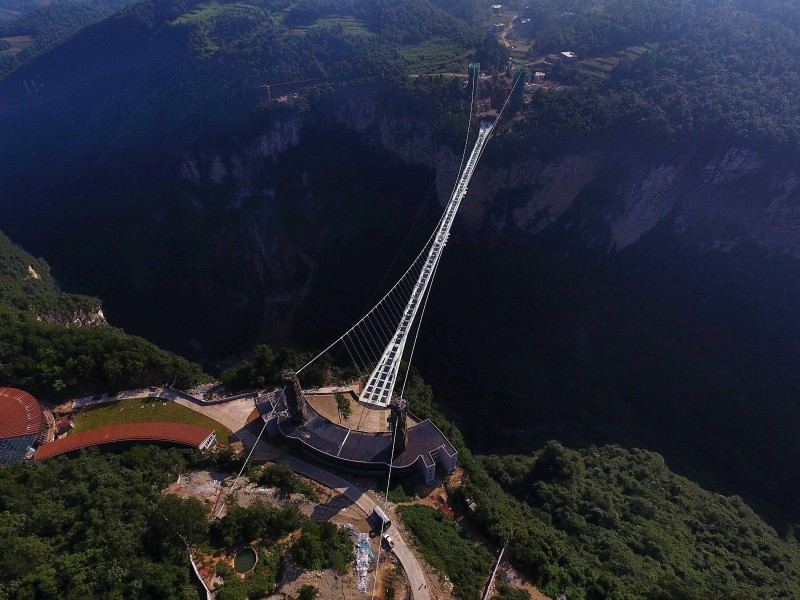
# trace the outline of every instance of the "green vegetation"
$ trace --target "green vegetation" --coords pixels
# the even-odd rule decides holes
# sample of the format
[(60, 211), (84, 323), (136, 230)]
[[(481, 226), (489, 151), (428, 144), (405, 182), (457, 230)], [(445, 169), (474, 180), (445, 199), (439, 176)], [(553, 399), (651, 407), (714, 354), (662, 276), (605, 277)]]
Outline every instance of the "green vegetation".
[(483, 548), (467, 539), (461, 527), (446, 517), (440, 510), (424, 505), (403, 505), (397, 509), (404, 523), (411, 533), (417, 548), (430, 565), (446, 574), (454, 585), (454, 591), (457, 596), (466, 600), (477, 600), (481, 598), (483, 587), (493, 565), (491, 555)]
[(300, 527), (304, 522), (304, 517), (296, 505), (288, 503), (278, 507), (272, 506), (261, 500), (254, 500), (247, 508), (235, 504), (229, 507), (225, 515), (212, 523), (210, 533), (212, 542), (216, 545), (232, 549), (257, 541), (267, 541), (274, 542)]
[(264, 467), (256, 476), (256, 479), (259, 485), (271, 487), (275, 487), (285, 494), (299, 493), (304, 495), (310, 501), (317, 501), (318, 497), (312, 485), (299, 477), (288, 466), (281, 464), (275, 464)]
[(136, 388), (166, 381), (175, 381), (178, 387), (188, 387), (208, 378), (197, 365), (173, 354), (161, 350), (151, 343), (108, 326), (71, 328), (39, 321), (32, 314), (0, 305), (0, 336), (5, 341), (0, 347), (0, 379), (45, 399), (75, 397), (90, 393)]
[[(800, 594), (800, 548), (781, 539), (739, 498), (712, 494), (668, 470), (661, 456), (654, 453), (611, 446), (574, 451), (551, 441), (540, 451), (529, 457), (487, 457), (480, 461), (490, 475), (524, 504), (512, 510), (525, 510), (531, 523), (538, 521), (553, 532), (545, 538), (529, 524), (528, 531), (516, 531), (521, 524), (510, 513), (492, 523), (491, 528), (513, 527), (511, 550), (516, 559), (560, 581), (544, 587), (550, 593), (565, 585), (569, 598), (582, 589), (586, 598), (691, 597), (747, 598), (764, 597), (794, 597)], [(474, 494), (479, 506), (494, 501), (472, 485), (464, 492)], [(559, 565), (547, 565), (547, 555), (555, 549)]]
[[(282, 348), (276, 355), (266, 343), (255, 347), (252, 361), (243, 360), (238, 366), (226, 370), (220, 375), (220, 380), (225, 387), (235, 391), (273, 386), (282, 384), (281, 374), (286, 370), (296, 371), (315, 356), (311, 351), (303, 353), (287, 348)], [(334, 381), (346, 381), (354, 378), (357, 372), (353, 366), (342, 369), (335, 366), (330, 356), (324, 355), (303, 372), (303, 385), (310, 387), (326, 385)]]
[(171, 353), (161, 350), (151, 343), (104, 324), (93, 326), (73, 326), (96, 315), (101, 305), (98, 299), (78, 295), (59, 293), (48, 266), (42, 259), (35, 259), (0, 233), (0, 339), (0, 379), (9, 385), (15, 385), (43, 398), (61, 398), (91, 393), (143, 387), (155, 383), (174, 380), (178, 386), (188, 387), (208, 378), (198, 366)]
[(293, 600), (315, 600), (319, 593), (319, 589), (314, 586), (308, 584), (301, 587), (296, 598), (291, 599)]
[(215, 430), (218, 442), (222, 446), (226, 446), (232, 433), (227, 427), (208, 417), (174, 402), (157, 398), (133, 398), (102, 404), (88, 409), (75, 417), (73, 433), (85, 431), (113, 424), (148, 422), (152, 421), (182, 423), (211, 428)]
[[(500, 546), (507, 540), (513, 563), (529, 573), (542, 591), (552, 597), (562, 592), (575, 599), (712, 598), (798, 597), (800, 590), (800, 548), (792, 538), (784, 540), (738, 497), (725, 497), (705, 490), (668, 470), (661, 455), (643, 450), (625, 450), (617, 446), (591, 447), (577, 452), (553, 441), (531, 456), (475, 457), (464, 444), (462, 436), (435, 408), (431, 390), (412, 368), (406, 391), (412, 413), (432, 419), (456, 447), (466, 475), (462, 488), (450, 491), (453, 501), (471, 499), (477, 504), (476, 523)], [(405, 519), (406, 507), (399, 507)]]
[(504, 579), (504, 573), (500, 572), (496, 580), (497, 584), (497, 593), (493, 596), (493, 600), (531, 600), (531, 594), (526, 590), (520, 588), (516, 588), (506, 583)]
[(227, 549), (229, 553), (234, 553), (247, 544), (254, 547), (259, 557), (255, 567), (244, 580), (235, 575), (229, 565), (221, 560), (217, 565), (216, 571), (224, 578), (225, 582), (219, 590), (219, 598), (226, 600), (241, 600), (245, 598), (262, 598), (273, 591), (282, 573), (281, 561), (285, 546), (278, 541), (304, 524), (306, 520), (296, 505), (287, 503), (280, 506), (272, 506), (258, 499), (245, 508), (235, 503), (228, 507), (226, 514), (220, 519), (212, 521), (207, 541), (214, 547)]
[(170, 494), (165, 494), (158, 499), (154, 520), (149, 531), (149, 542), (152, 548), (161, 556), (162, 560), (168, 559), (178, 564), (186, 558), (187, 546), (192, 547), (204, 542), (208, 539), (209, 526), (209, 509), (203, 502), (196, 498), (183, 498)]
[(412, 482), (408, 480), (402, 480), (389, 490), (388, 498), (390, 502), (397, 503), (405, 503), (410, 502), (415, 498), (415, 494)]
[(349, 399), (344, 395), (340, 393), (336, 393), (335, 398), (337, 406), (337, 411), (341, 420), (342, 418), (346, 420), (351, 416), (352, 412), (352, 408)]
[(346, 574), (348, 570), (355, 560), (352, 542), (347, 531), (330, 522), (315, 523), (308, 520), (303, 527), (302, 535), (293, 548), (293, 555), (299, 565), (315, 570), (333, 568), (341, 574)]
[(656, 0), (617, 1), (580, 0), (570, 5), (570, 14), (563, 17), (564, 5), (546, 0), (524, 10), (522, 16), (531, 19), (532, 56), (571, 49), (583, 60), (575, 65), (557, 62), (548, 68), (550, 78), (574, 87), (563, 93), (537, 93), (529, 111), (537, 116), (519, 130), (529, 147), (544, 136), (551, 141), (569, 129), (582, 134), (619, 131), (634, 132), (663, 143), (685, 144), (692, 136), (716, 136), (747, 141), (767, 148), (772, 143), (795, 149), (800, 141), (800, 88), (796, 84), (800, 67), (800, 33), (786, 23), (798, 23), (800, 7), (777, 0), (768, 0), (757, 5), (744, 2), (733, 4), (675, 0), (663, 2)]
[(20, 464), (0, 470), (0, 551), (0, 596), (8, 598), (60, 598), (77, 600), (88, 598), (197, 598), (187, 567), (186, 547), (182, 539), (193, 540), (203, 537), (204, 521), (193, 518), (205, 515), (205, 509), (195, 501), (161, 497), (157, 490), (165, 486), (189, 464), (197, 464), (199, 453), (138, 446), (123, 454), (103, 454), (88, 452), (71, 459), (60, 458), (32, 464)]
[(51, 275), (49, 265), (42, 259), (37, 259), (12, 242), (4, 233), (0, 232), (0, 302), (20, 310), (30, 311), (42, 319), (69, 324), (81, 313), (90, 314), (100, 310), (100, 301), (96, 298), (74, 294), (60, 293), (55, 280)]
[(418, 44), (400, 48), (399, 52), (406, 64), (410, 73), (416, 74), (446, 72), (461, 72), (471, 52), (462, 45), (458, 44), (447, 38), (438, 37), (426, 39)]
[(275, 588), (282, 575), (282, 554), (285, 547), (281, 544), (271, 543), (265, 546), (259, 546), (256, 550), (258, 555), (258, 559), (254, 569), (249, 573), (246, 579), (241, 579), (225, 561), (219, 561), (216, 571), (224, 579), (224, 583), (221, 587), (217, 584), (218, 596), (221, 600), (242, 600), (248, 598), (262, 598), (270, 594)]
[[(208, 509), (201, 501), (158, 493), (188, 468), (209, 467), (208, 458), (195, 451), (166, 450), (141, 445), (121, 454), (82, 453), (76, 458), (61, 458), (30, 464), (19, 464), (0, 470), (0, 537), (0, 598), (143, 598), (197, 598), (189, 576), (187, 544), (214, 552), (214, 547), (235, 550), (246, 544), (255, 544), (259, 557), (256, 569), (246, 581), (239, 580), (223, 562), (217, 568), (227, 581), (220, 591), (220, 598), (261, 598), (271, 593), (281, 575), (281, 545), (275, 542), (303, 526), (299, 554), (307, 553), (323, 564), (345, 571), (352, 560), (352, 545), (347, 534), (331, 524), (313, 525), (292, 503), (276, 507), (257, 501), (248, 507), (230, 506), (225, 516), (208, 524)], [(318, 544), (324, 544), (320, 559), (316, 554)], [(302, 594), (303, 599), (311, 597), (311, 589)]]
[(95, 23), (111, 15), (116, 11), (132, 3), (134, 0), (86, 0), (54, 3), (46, 2), (37, 2), (38, 6), (23, 14), (13, 15), (6, 13), (9, 18), (3, 19), (5, 4), (0, 10), (0, 38), (26, 36), (31, 36), (34, 40), (25, 43), (13, 42), (13, 46), (20, 49), (18, 53), (0, 54), (0, 80), (18, 67), (34, 57), (47, 51), (88, 25)]

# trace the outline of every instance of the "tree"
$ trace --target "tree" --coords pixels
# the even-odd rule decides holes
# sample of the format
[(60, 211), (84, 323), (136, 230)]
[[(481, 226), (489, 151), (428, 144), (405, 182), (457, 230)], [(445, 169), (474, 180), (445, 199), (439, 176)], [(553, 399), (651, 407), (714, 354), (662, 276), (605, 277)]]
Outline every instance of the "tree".
[(174, 556), (187, 551), (186, 547), (198, 544), (207, 539), (209, 528), (207, 507), (197, 498), (184, 499), (171, 494), (166, 494), (160, 498), (150, 528), (151, 541), (155, 550), (161, 557)]
[(344, 395), (338, 392), (335, 396), (340, 423), (343, 417), (345, 421), (351, 416), (352, 412), (352, 408), (349, 399)]
[(253, 356), (253, 371), (255, 378), (255, 383), (260, 387), (276, 382), (279, 378), (280, 374), (277, 367), (274, 353), (270, 346), (264, 344), (255, 346)]
[(301, 587), (295, 600), (315, 600), (319, 593), (318, 587), (311, 585), (305, 585)]

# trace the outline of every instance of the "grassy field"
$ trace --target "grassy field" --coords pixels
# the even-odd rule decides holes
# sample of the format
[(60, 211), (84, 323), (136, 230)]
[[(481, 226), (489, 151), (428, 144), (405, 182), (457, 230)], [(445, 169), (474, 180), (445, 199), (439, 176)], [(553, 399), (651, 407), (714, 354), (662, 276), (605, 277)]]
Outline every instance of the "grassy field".
[(232, 432), (223, 425), (212, 419), (171, 401), (166, 401), (156, 398), (147, 399), (129, 399), (101, 405), (76, 416), (74, 420), (74, 433), (114, 424), (140, 422), (168, 422), (183, 423), (212, 428), (216, 431), (218, 443), (225, 447)]
[(426, 74), (444, 72), (459, 72), (464, 70), (470, 52), (449, 40), (441, 37), (434, 37), (416, 45), (400, 48), (399, 52), (413, 74)]
[(291, 29), (292, 32), (306, 32), (314, 28), (331, 27), (341, 27), (344, 34), (357, 35), (372, 36), (372, 33), (367, 26), (365, 22), (353, 16), (331, 15), (318, 18), (313, 24), (296, 26)]

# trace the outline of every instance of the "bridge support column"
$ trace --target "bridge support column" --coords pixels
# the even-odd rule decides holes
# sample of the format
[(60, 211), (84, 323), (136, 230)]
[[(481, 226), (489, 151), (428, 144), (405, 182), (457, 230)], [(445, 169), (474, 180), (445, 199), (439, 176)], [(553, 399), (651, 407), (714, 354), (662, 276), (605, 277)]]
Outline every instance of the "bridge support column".
[(407, 401), (402, 398), (396, 398), (390, 403), (391, 415), (391, 429), (397, 433), (394, 436), (394, 455), (398, 456), (405, 452), (408, 443), (407, 420)]
[(293, 371), (286, 371), (281, 374), (285, 385), (285, 395), (287, 407), (292, 420), (300, 424), (305, 423), (308, 419), (308, 411), (306, 405), (305, 399), (297, 374)]

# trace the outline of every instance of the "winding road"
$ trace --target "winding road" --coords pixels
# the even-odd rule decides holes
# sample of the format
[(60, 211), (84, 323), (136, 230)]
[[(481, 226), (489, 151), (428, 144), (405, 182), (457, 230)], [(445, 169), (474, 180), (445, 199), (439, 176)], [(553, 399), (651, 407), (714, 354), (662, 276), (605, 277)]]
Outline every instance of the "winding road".
[[(361, 509), (367, 517), (371, 515), (376, 503), (358, 487), (336, 475), (293, 456), (287, 456), (281, 461), (297, 473), (314, 480), (328, 487), (336, 490)], [(405, 572), (412, 592), (412, 597), (416, 600), (431, 600), (423, 570), (417, 559), (404, 541), (396, 527), (393, 523), (387, 531), (394, 541), (393, 551)]]

